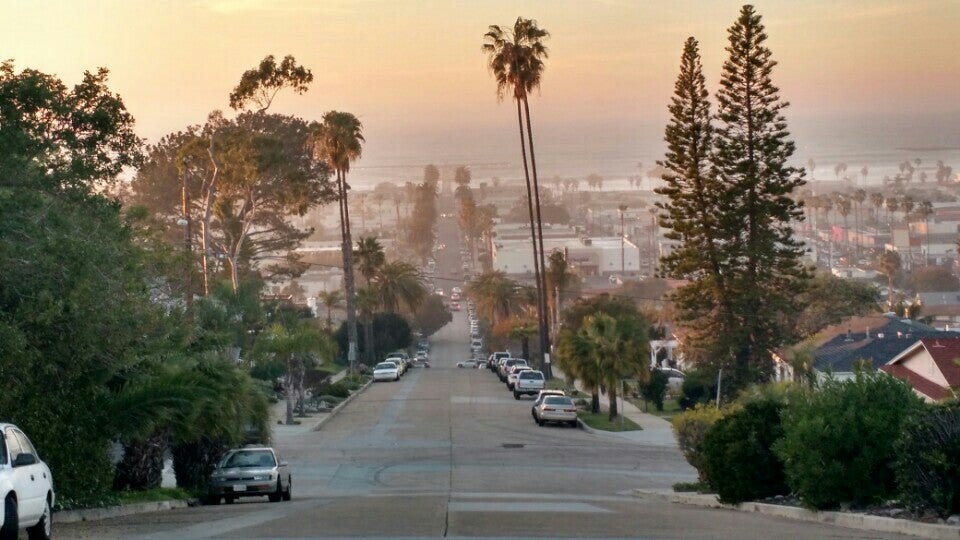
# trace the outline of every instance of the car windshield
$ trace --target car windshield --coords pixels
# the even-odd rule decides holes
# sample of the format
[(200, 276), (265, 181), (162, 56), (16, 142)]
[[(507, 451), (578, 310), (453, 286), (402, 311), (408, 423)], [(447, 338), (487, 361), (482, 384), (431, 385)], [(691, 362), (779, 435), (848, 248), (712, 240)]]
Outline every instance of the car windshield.
[(396, 369), (397, 365), (392, 362), (384, 362), (377, 364), (375, 368), (377, 370), (381, 370)]
[(276, 461), (272, 452), (268, 450), (247, 450), (235, 452), (227, 456), (223, 463), (222, 468), (276, 467)]
[(547, 397), (544, 401), (545, 404), (550, 405), (563, 405), (574, 406), (573, 401), (567, 397), (558, 396), (556, 397)]

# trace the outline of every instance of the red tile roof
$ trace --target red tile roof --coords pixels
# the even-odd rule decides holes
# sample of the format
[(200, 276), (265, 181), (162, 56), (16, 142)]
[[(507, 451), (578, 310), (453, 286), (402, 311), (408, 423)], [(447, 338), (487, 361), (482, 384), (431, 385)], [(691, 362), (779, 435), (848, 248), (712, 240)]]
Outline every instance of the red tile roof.
[(955, 388), (960, 386), (960, 364), (957, 363), (960, 358), (960, 338), (924, 338), (920, 340), (933, 359), (939, 369), (947, 381), (949, 386)]
[(881, 370), (895, 377), (907, 382), (915, 389), (919, 392), (935, 400), (947, 399), (953, 395), (951, 391), (921, 376), (915, 372), (901, 365), (897, 364), (889, 365), (881, 366)]

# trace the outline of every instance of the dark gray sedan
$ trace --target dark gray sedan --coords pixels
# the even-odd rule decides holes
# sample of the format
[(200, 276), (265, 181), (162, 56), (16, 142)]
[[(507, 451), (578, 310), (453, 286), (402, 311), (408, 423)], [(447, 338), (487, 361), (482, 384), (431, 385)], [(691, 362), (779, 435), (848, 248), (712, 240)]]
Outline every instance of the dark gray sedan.
[(230, 504), (240, 497), (267, 496), (271, 502), (288, 501), (292, 498), (292, 478), (286, 462), (281, 461), (275, 450), (269, 447), (247, 447), (229, 451), (216, 467), (211, 475), (206, 500), (207, 504), (219, 504), (221, 499)]

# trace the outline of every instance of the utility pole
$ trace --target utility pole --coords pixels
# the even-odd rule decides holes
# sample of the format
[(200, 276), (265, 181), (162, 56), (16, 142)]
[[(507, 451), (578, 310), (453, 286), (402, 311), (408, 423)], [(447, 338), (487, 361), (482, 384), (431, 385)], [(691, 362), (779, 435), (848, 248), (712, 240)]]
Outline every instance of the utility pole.
[(624, 216), (625, 212), (628, 208), (626, 204), (622, 204), (618, 206), (620, 218), (621, 232), (620, 230), (621, 250), (621, 276), (625, 275), (625, 239)]

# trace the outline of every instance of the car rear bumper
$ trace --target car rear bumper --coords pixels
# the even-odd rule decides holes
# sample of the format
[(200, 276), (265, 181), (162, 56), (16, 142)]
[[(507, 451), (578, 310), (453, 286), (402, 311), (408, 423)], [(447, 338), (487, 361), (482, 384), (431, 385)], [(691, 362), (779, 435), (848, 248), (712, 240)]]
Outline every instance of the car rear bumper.
[(263, 482), (246, 483), (242, 482), (230, 482), (232, 483), (215, 484), (211, 484), (208, 489), (209, 495), (222, 496), (234, 496), (238, 497), (249, 496), (259, 496), (276, 492), (276, 482), (263, 483)]
[(577, 420), (577, 412), (570, 413), (559, 411), (546, 411), (541, 413), (540, 419), (547, 421), (568, 422)]

